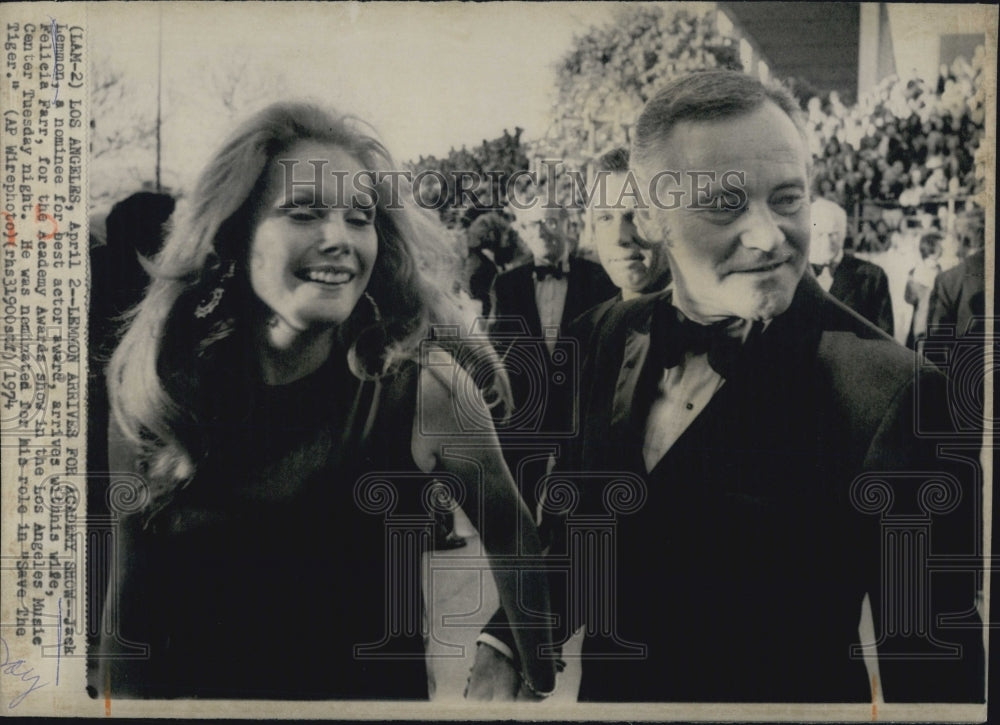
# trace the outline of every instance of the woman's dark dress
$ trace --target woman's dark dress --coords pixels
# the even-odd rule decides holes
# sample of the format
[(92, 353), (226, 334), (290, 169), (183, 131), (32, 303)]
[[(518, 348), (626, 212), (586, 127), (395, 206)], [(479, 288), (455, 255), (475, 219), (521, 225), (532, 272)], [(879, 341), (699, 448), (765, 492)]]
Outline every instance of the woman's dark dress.
[[(110, 687), (111, 697), (427, 699), (428, 693), (421, 613), (420, 552), (426, 546), (434, 524), (421, 505), (421, 478), (407, 480), (397, 473), (418, 471), (410, 453), (419, 368), (413, 362), (378, 383), (360, 381), (351, 376), (341, 355), (316, 372), (289, 385), (258, 388), (250, 425), (228, 424), (215, 438), (230, 441), (221, 454), (202, 464), (195, 479), (162, 510), (125, 516), (113, 571), (118, 571), (117, 613), (121, 638), (104, 637), (101, 655), (130, 650), (121, 640), (149, 644), (148, 659), (101, 658), (97, 675), (100, 696)], [(387, 529), (376, 486), (368, 497), (355, 486), (370, 473), (380, 471), (398, 472), (385, 478), (399, 497), (391, 515), (410, 514), (410, 556), (397, 564), (387, 560)], [(389, 623), (386, 581), (401, 583), (390, 587), (395, 623)], [(356, 646), (381, 643), (374, 653), (356, 652)]]

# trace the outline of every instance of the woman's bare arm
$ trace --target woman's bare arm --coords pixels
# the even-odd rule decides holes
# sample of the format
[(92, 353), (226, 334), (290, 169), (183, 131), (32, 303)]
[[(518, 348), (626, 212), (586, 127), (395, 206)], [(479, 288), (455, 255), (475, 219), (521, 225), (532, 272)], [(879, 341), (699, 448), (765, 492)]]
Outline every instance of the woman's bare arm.
[[(547, 578), (544, 571), (512, 567), (510, 557), (541, 557), (541, 546), (535, 525), (503, 458), (498, 440), (484, 401), (461, 366), (455, 364), (449, 367), (424, 368), (421, 372), (417, 413), (414, 424), (413, 451), (415, 462), (425, 471), (437, 470), (457, 475), (465, 486), (464, 510), (479, 532), (491, 561), (501, 603), (511, 624), (525, 675), (535, 690), (549, 692), (556, 686), (554, 660), (540, 658), (541, 648), (551, 644), (551, 629), (537, 626), (537, 617), (530, 624), (526, 612), (550, 613), (550, 605)], [(469, 430), (469, 421), (477, 421), (474, 430)], [(462, 411), (461, 424), (456, 411)], [(447, 446), (462, 446), (449, 451)]]

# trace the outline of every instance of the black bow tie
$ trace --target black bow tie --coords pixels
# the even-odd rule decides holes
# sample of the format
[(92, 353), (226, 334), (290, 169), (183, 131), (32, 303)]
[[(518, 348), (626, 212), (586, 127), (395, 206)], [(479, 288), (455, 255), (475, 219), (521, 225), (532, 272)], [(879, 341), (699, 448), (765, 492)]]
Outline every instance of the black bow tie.
[(553, 265), (536, 265), (534, 268), (534, 274), (537, 280), (543, 280), (550, 276), (554, 279), (558, 280), (562, 279), (566, 276), (568, 276), (568, 272), (564, 272), (561, 266)]
[[(724, 378), (729, 378), (734, 370), (744, 346), (742, 335), (733, 336), (732, 329), (738, 318), (727, 319), (720, 322), (704, 325), (692, 321), (683, 316), (668, 300), (660, 300), (654, 313), (653, 323), (654, 345), (664, 369), (677, 366), (682, 362), (686, 353), (698, 355), (707, 353), (710, 366)], [(751, 336), (759, 333), (763, 326), (755, 321), (751, 330)]]
[(825, 265), (821, 265), (813, 264), (811, 265), (815, 275), (817, 277), (821, 274), (824, 269), (829, 269), (831, 276), (834, 271), (833, 263)]

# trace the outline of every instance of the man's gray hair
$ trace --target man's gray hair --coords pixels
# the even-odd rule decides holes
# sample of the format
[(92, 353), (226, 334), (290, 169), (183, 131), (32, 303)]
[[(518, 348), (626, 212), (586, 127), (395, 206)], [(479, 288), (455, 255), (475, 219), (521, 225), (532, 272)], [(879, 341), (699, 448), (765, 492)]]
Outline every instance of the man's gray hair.
[(614, 174), (621, 173), (626, 173), (629, 169), (629, 149), (624, 146), (611, 149), (599, 156), (594, 162), (595, 170), (599, 172), (606, 172)]
[(737, 71), (711, 70), (693, 73), (673, 80), (659, 90), (646, 104), (637, 121), (631, 151), (633, 163), (648, 160), (657, 147), (664, 141), (676, 124), (685, 121), (707, 121), (724, 120), (749, 114), (770, 101), (787, 114), (801, 134), (805, 137), (803, 115), (793, 96), (785, 87), (771, 83), (763, 83), (753, 77)]

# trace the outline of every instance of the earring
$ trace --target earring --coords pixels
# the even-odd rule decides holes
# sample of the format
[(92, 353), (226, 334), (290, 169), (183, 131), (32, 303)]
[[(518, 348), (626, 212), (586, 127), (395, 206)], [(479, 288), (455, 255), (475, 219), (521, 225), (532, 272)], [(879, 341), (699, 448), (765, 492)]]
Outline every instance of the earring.
[(208, 298), (202, 301), (195, 309), (194, 314), (196, 318), (203, 319), (212, 313), (218, 306), (225, 292), (225, 283), (234, 276), (235, 270), (235, 261), (230, 261), (226, 269), (220, 278), (218, 285), (213, 289)]
[(362, 294), (371, 307), (374, 321), (361, 329), (350, 344), (347, 354), (349, 367), (356, 376), (363, 380), (377, 380), (387, 373), (387, 359), (390, 351), (391, 339), (383, 319), (380, 308), (371, 294), (366, 291)]
[(363, 295), (367, 300), (372, 307), (375, 320), (376, 323), (382, 323), (382, 317), (380, 309), (378, 305), (375, 300), (369, 292), (365, 291)]

